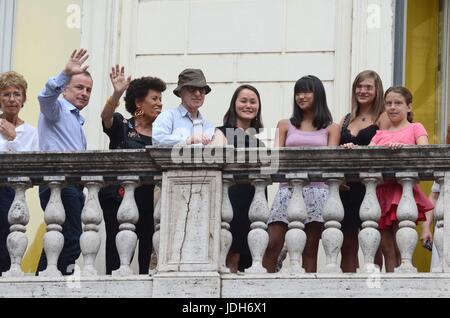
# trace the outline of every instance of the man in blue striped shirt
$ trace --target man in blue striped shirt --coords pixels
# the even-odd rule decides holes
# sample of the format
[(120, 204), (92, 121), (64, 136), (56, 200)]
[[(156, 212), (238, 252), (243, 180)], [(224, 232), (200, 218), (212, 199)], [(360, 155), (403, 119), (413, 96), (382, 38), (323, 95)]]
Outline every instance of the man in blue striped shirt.
[[(85, 121), (80, 112), (89, 102), (93, 84), (92, 76), (87, 72), (88, 65), (83, 65), (89, 56), (86, 50), (80, 49), (73, 52), (64, 70), (57, 77), (49, 79), (44, 89), (38, 96), (40, 111), (38, 127), (39, 138), (41, 138), (40, 147), (42, 151), (85, 151), (87, 146), (85, 135), (82, 128)], [(81, 213), (84, 205), (83, 186), (68, 186), (62, 190), (61, 196), (66, 215), (62, 233), (64, 237), (64, 246), (58, 261), (58, 268), (65, 276), (73, 273), (75, 262), (81, 253), (79, 241), (82, 232), (81, 219)], [(48, 186), (41, 186), (39, 190), (41, 205), (44, 211), (49, 200), (50, 192)], [(46, 254), (43, 253), (39, 264), (38, 271), (43, 271), (47, 266)]]

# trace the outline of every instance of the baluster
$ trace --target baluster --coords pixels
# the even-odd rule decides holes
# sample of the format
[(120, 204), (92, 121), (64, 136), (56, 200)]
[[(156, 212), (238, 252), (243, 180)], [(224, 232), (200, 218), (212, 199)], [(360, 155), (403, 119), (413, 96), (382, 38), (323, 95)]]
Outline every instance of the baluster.
[(304, 231), (305, 226), (304, 223), (307, 217), (307, 212), (303, 194), (303, 187), (306, 182), (308, 182), (308, 177), (307, 173), (299, 173), (297, 174), (290, 174), (286, 175), (286, 179), (290, 180), (290, 185), (292, 186), (293, 190), (292, 196), (289, 202), (287, 211), (289, 223), (287, 232), (285, 236), (285, 239), (290, 261), (290, 266), (282, 268), (281, 273), (300, 274), (305, 272), (301, 264), (303, 251), (306, 244), (307, 237)]
[(99, 201), (98, 194), (103, 184), (103, 177), (99, 176), (97, 177), (82, 177), (81, 181), (85, 183), (88, 190), (88, 196), (81, 215), (81, 220), (83, 224), (83, 232), (80, 238), (80, 246), (84, 261), (83, 274), (85, 276), (95, 276), (98, 274), (95, 268), (94, 263), (101, 245), (101, 238), (99, 232), (101, 224), (103, 220), (103, 213)]
[(8, 213), (8, 221), (10, 225), (10, 233), (7, 238), (7, 247), (11, 261), (11, 266), (9, 270), (3, 273), (3, 277), (18, 277), (25, 276), (21, 268), (21, 262), (27, 248), (28, 242), (27, 235), (25, 234), (27, 225), (29, 221), (29, 212), (26, 201), (25, 192), (31, 185), (30, 178), (26, 177), (15, 177), (13, 178), (8, 178), (8, 182), (15, 191), (15, 196)]
[(434, 215), (436, 226), (435, 228), (434, 239), (433, 241), (436, 247), (439, 257), (439, 265), (431, 269), (431, 273), (432, 272), (436, 273), (444, 271), (443, 265), (444, 253), (444, 196), (444, 173), (440, 172), (436, 172), (434, 175), (436, 180), (440, 187), (440, 193), (435, 206)]
[[(155, 252), (157, 261), (159, 260), (160, 234), (160, 230), (161, 212), (162, 190), (162, 178), (161, 176), (157, 176), (153, 179), (156, 181), (156, 186), (160, 189), (161, 189), (159, 198), (155, 205), (154, 212), (154, 233), (152, 238), (152, 242), (153, 248)], [(153, 274), (157, 271), (158, 267), (154, 270), (150, 270), (148, 274)]]
[(48, 277), (59, 277), (63, 275), (57, 268), (58, 259), (64, 245), (64, 237), (62, 233), (62, 226), (65, 221), (65, 212), (61, 197), (61, 192), (66, 179), (62, 176), (60, 177), (44, 177), (44, 181), (48, 182), (48, 186), (50, 190), (50, 197), (44, 213), (44, 220), (47, 225), (47, 231), (44, 237), (44, 249), (47, 260), (47, 267), (44, 271), (39, 272), (39, 276)]
[(223, 175), (222, 199), (221, 214), (222, 219), (221, 222), (221, 231), (220, 240), (221, 244), (219, 262), (219, 272), (224, 273), (230, 273), (230, 271), (226, 264), (226, 259), (232, 243), (232, 235), (230, 231), (230, 223), (233, 217), (233, 211), (231, 203), (229, 197), (228, 191), (233, 182), (233, 175)]
[(326, 181), (329, 187), (329, 196), (324, 205), (323, 210), (323, 216), (325, 223), (324, 225), (325, 229), (322, 234), (322, 242), (326, 256), (326, 266), (320, 271), (326, 273), (341, 273), (342, 271), (340, 267), (337, 263), (337, 258), (341, 249), (343, 241), (343, 234), (341, 230), (341, 222), (344, 217), (344, 209), (339, 194), (339, 187), (345, 176), (341, 173), (325, 173), (322, 177), (328, 181)]
[(267, 223), (269, 215), (269, 208), (265, 193), (266, 186), (270, 183), (270, 179), (266, 176), (256, 175), (251, 175), (250, 178), (252, 184), (255, 188), (255, 194), (249, 210), (249, 218), (251, 222), (251, 229), (248, 235), (248, 242), (253, 260), (251, 267), (245, 270), (246, 273), (267, 273), (267, 270), (262, 265), (262, 258), (267, 247), (269, 238), (267, 231)]
[(418, 270), (412, 265), (412, 256), (416, 246), (418, 238), (418, 235), (416, 229), (416, 221), (418, 217), (418, 209), (413, 194), (413, 188), (418, 178), (418, 173), (404, 172), (406, 173), (396, 173), (396, 177), (402, 185), (403, 190), (402, 192), (402, 196), (397, 209), (397, 218), (399, 221), (399, 229), (396, 234), (396, 241), (401, 254), (401, 265), (395, 269), (395, 272), (400, 273), (414, 273)]
[(358, 272), (365, 273), (380, 272), (379, 266), (375, 265), (374, 262), (375, 255), (381, 242), (381, 236), (378, 227), (378, 221), (381, 215), (381, 209), (376, 194), (376, 188), (377, 184), (382, 178), (381, 173), (360, 173), (360, 177), (365, 186), (366, 190), (364, 198), (360, 208), (360, 218), (362, 221), (362, 229), (358, 235), (359, 241), (364, 257), (364, 264), (362, 268), (359, 268)]
[(116, 244), (120, 259), (120, 268), (112, 273), (113, 276), (129, 276), (134, 274), (130, 266), (131, 260), (136, 248), (137, 242), (137, 236), (135, 232), (136, 228), (135, 224), (136, 224), (139, 218), (138, 210), (134, 196), (134, 192), (139, 183), (139, 177), (130, 176), (132, 177), (118, 177), (118, 180), (121, 181), (125, 191), (124, 197), (117, 213), (117, 217), (119, 224), (119, 232), (116, 237)]

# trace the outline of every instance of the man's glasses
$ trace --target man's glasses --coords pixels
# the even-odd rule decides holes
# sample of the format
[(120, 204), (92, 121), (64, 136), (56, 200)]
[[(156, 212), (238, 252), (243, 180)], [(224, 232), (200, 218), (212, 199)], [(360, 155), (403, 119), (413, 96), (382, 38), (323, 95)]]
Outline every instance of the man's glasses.
[(199, 90), (200, 94), (205, 94), (206, 92), (206, 88), (202, 87), (186, 86), (185, 87), (189, 93), (194, 93)]

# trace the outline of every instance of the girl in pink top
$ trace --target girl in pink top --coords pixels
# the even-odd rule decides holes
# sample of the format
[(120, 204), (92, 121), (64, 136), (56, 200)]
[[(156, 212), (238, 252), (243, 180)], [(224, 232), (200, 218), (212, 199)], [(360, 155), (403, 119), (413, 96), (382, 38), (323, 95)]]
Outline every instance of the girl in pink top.
[[(339, 126), (332, 121), (332, 116), (327, 104), (325, 89), (320, 79), (311, 75), (303, 77), (296, 82), (294, 89), (293, 113), (291, 119), (284, 119), (278, 122), (275, 140), (275, 147), (316, 147), (335, 146), (339, 145), (340, 133)], [(305, 222), (305, 232), (307, 236), (307, 241), (302, 255), (303, 265), (306, 272), (317, 272), (317, 254), (321, 232), (323, 227), (322, 208), (324, 203), (328, 196), (328, 187), (323, 183), (314, 182), (304, 187), (303, 194), (307, 211), (307, 218)], [(288, 184), (282, 183), (274, 199), (268, 223), (269, 243), (263, 261), (263, 266), (270, 272), (275, 272), (279, 255), (282, 249), (289, 222), (287, 212), (288, 205), (292, 192)]]
[[(427, 133), (424, 127), (421, 123), (412, 123), (412, 95), (408, 89), (404, 87), (390, 87), (385, 94), (385, 109), (391, 123), (390, 129), (382, 130), (378, 130), (371, 142), (368, 146), (387, 146), (393, 149), (399, 149), (404, 145), (428, 145), (428, 138)], [(381, 250), (385, 258), (386, 272), (393, 272), (396, 267), (400, 266), (401, 256), (395, 241), (395, 234), (398, 229), (398, 221), (396, 213), (402, 194), (402, 186), (395, 182), (387, 182), (377, 187), (377, 195), (381, 209), (381, 216), (379, 222), (379, 227), (382, 236), (381, 245)], [(416, 184), (413, 189), (414, 196), (419, 212), (418, 221), (425, 221), (425, 213), (433, 208), (433, 204), (420, 189)]]

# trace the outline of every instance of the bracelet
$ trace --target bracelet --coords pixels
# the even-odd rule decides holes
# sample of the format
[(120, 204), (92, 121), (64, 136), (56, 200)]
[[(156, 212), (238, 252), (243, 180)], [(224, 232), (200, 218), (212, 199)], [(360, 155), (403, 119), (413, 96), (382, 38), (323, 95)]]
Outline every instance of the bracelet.
[(119, 103), (115, 104), (114, 104), (112, 100), (112, 96), (110, 96), (106, 102), (106, 104), (105, 105), (114, 109), (116, 109), (119, 105)]

